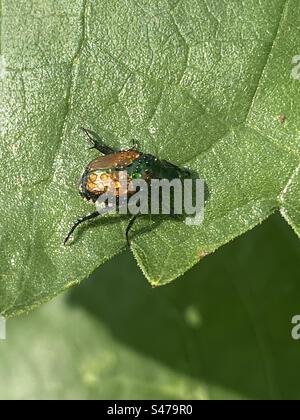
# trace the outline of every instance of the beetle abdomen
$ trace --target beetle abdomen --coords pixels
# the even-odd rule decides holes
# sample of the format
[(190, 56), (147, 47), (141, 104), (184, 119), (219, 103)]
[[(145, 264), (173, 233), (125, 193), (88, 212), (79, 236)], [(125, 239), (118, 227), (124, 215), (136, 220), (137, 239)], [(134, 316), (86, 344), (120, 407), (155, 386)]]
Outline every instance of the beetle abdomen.
[[(80, 182), (80, 194), (89, 202), (95, 203), (100, 196), (105, 193), (119, 197), (123, 195), (131, 195), (128, 191), (128, 186), (135, 174), (127, 169), (134, 166), (133, 164), (138, 161), (141, 155), (137, 150), (129, 150), (127, 151), (122, 151), (100, 157), (91, 162), (87, 167)], [(126, 173), (126, 181), (124, 178)]]
[(130, 182), (132, 181), (132, 178), (127, 175), (129, 174), (125, 171), (107, 170), (89, 170), (87, 169), (82, 178), (80, 185), (80, 192), (82, 196), (90, 202), (95, 203), (100, 196), (104, 194), (117, 197), (128, 196), (132, 195), (135, 191), (128, 191)]

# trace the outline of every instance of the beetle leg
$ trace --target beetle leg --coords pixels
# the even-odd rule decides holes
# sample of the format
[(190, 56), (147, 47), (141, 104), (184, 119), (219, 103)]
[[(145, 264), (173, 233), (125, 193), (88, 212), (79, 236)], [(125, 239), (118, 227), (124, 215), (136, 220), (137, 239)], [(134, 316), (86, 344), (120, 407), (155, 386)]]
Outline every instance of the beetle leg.
[(136, 220), (140, 214), (137, 214), (133, 216), (130, 220), (126, 229), (126, 233), (125, 234), (128, 247), (130, 247), (129, 233), (134, 224)]
[(94, 132), (85, 128), (81, 127), (81, 129), (87, 136), (92, 145), (91, 149), (95, 149), (104, 154), (105, 155), (111, 154), (116, 152), (117, 150), (114, 149), (102, 143), (102, 141), (100, 137)]
[(101, 215), (100, 214), (98, 211), (96, 211), (80, 218), (75, 222), (68, 234), (66, 238), (64, 243), (65, 245), (68, 243), (77, 227), (83, 223), (89, 220), (91, 220), (96, 218)]

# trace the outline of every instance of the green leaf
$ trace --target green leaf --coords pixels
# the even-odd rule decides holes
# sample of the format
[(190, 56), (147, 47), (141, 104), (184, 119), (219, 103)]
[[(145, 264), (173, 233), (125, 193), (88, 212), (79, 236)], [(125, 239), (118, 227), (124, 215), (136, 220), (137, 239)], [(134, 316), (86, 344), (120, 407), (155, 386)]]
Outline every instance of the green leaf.
[(300, 284), (298, 280), (300, 251), (298, 240), (280, 217), (274, 217), (259, 228), (225, 247), (187, 273), (182, 280), (169, 287), (154, 289), (149, 288), (129, 253), (120, 255), (99, 269), (90, 279), (68, 293), (27, 316), (7, 321), (7, 340), (0, 343), (0, 399), (241, 399), (299, 399), (299, 342), (291, 340), (292, 318), (299, 313)]
[(1, 149), (0, 234), (0, 312), (8, 316), (30, 309), (85, 278), (97, 267), (125, 247), (124, 232), (127, 221), (115, 217), (108, 217), (80, 231), (73, 246), (64, 249), (63, 240), (74, 219), (90, 210), (77, 193), (76, 182), (83, 168), (93, 157), (79, 131), (79, 126), (89, 127), (102, 134), (108, 144), (124, 147), (129, 146), (132, 138), (138, 139), (143, 150), (194, 169), (206, 180), (210, 193), (204, 224), (197, 228), (168, 220), (150, 230), (148, 219), (136, 224), (132, 249), (145, 275), (153, 285), (164, 284), (176, 278), (209, 253), (263, 221), (278, 208), (299, 234), (299, 212), (296, 197), (299, 192), (299, 80), (290, 76), (296, 70), (291, 59), (300, 52), (300, 43), (297, 34), (300, 11), (296, 0), (265, 0), (263, 5), (255, 0), (245, 3), (232, 0), (142, 1), (129, 0), (125, 2), (115, 0), (95, 2), (89, 0), (28, 2), (2, 0), (0, 4), (1, 35), (0, 90), (1, 109), (0, 120)]
[(292, 226), (299, 237), (300, 235), (300, 210), (299, 206), (300, 198), (300, 164), (295, 170), (280, 197), (282, 204), (281, 208), (281, 212), (284, 217)]

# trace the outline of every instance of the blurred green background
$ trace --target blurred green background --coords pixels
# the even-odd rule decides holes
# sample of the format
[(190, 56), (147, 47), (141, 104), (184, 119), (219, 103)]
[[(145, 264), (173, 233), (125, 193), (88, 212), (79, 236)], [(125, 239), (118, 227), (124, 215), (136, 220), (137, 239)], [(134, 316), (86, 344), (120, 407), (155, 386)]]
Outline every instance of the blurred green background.
[(279, 215), (275, 215), (262, 225), (205, 259), (183, 277), (168, 286), (152, 289), (139, 270), (130, 252), (122, 253), (102, 267), (80, 286), (59, 297), (28, 315), (9, 320), (7, 327), (7, 340), (0, 342), (0, 399), (300, 399), (300, 380), (298, 376), (300, 364), (300, 342), (291, 339), (291, 319), (296, 314), (300, 314), (299, 241), (292, 231)]

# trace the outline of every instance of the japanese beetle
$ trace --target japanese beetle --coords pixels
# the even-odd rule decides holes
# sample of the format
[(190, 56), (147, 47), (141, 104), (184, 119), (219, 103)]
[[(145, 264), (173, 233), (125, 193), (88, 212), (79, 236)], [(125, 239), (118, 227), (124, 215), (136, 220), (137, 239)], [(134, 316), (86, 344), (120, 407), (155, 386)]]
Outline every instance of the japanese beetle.
[[(114, 193), (120, 200), (119, 191), (119, 179), (121, 172), (125, 171), (129, 180), (142, 179), (150, 184), (152, 179), (164, 179), (171, 180), (186, 177), (190, 175), (189, 169), (182, 169), (175, 165), (165, 160), (161, 160), (150, 154), (146, 154), (138, 150), (136, 146), (128, 150), (118, 150), (104, 144), (99, 136), (94, 132), (85, 128), (81, 128), (86, 135), (91, 145), (91, 149), (97, 149), (102, 155), (89, 163), (85, 169), (80, 182), (79, 188), (81, 197), (92, 204), (95, 204), (101, 195), (107, 192), (108, 181), (114, 185)], [(96, 218), (101, 215), (98, 210), (78, 219), (74, 224), (68, 234), (65, 240), (65, 244), (68, 243), (77, 227), (85, 222)], [(132, 216), (129, 222), (126, 231), (126, 239), (129, 246), (129, 232), (138, 216), (140, 214)], [(128, 196), (133, 193), (126, 191)]]

